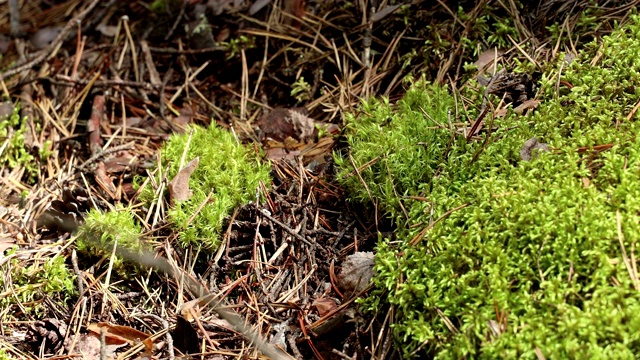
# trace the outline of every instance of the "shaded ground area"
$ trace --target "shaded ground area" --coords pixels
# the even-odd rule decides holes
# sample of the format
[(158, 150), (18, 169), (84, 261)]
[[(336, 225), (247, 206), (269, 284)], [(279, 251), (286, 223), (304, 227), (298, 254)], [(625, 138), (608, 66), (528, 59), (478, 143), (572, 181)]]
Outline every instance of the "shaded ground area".
[[(13, 36), (0, 39), (3, 96), (2, 115), (20, 114), (0, 124), (2, 172), (0, 194), (2, 223), (0, 240), (2, 345), (8, 355), (21, 358), (84, 354), (85, 358), (97, 358), (101, 349), (124, 358), (172, 358), (188, 352), (212, 359), (258, 357), (258, 350), (278, 358), (393, 358), (399, 356), (388, 328), (393, 315), (381, 307), (379, 314), (360, 314), (354, 300), (367, 292), (366, 282), (353, 284), (346, 274), (366, 272), (379, 233), (393, 229), (374, 205), (349, 204), (343, 191), (334, 181), (333, 150), (343, 149), (341, 135), (343, 113), (357, 113), (360, 102), (373, 95), (397, 99), (403, 92), (403, 78), (423, 76), (457, 91), (478, 74), (470, 65), (485, 71), (477, 82), (486, 87), (485, 98), (493, 94), (525, 112), (534, 108), (537, 76), (563, 52), (575, 55), (582, 44), (609, 32), (616, 21), (623, 21), (637, 2), (629, 1), (610, 8), (579, 1), (549, 2), (523, 6), (515, 2), (359, 2), (286, 0), (282, 2), (201, 1), (109, 2), (74, 0), (18, 2), (12, 14), (10, 5), (2, 8), (2, 32)], [(258, 202), (237, 208), (223, 226), (222, 244), (218, 252), (180, 245), (178, 234), (165, 218), (170, 202), (163, 189), (171, 179), (150, 180), (158, 175), (159, 149), (172, 133), (183, 133), (189, 125), (209, 125), (215, 122), (272, 162), (273, 183), (255, 189)], [(124, 270), (113, 265), (115, 257), (76, 253), (74, 232), (89, 209), (114, 210), (118, 204), (131, 207), (144, 232), (140, 240), (151, 245), (156, 260), (137, 259), (146, 265), (170, 267), (171, 271)], [(476, 131), (483, 121), (483, 115), (476, 119), (455, 118), (454, 122), (470, 129), (468, 141), (481, 141)], [(141, 187), (150, 187), (161, 196), (153, 206), (140, 200)], [(463, 105), (484, 110), (488, 106), (483, 99), (460, 99)], [(495, 75), (494, 61), (509, 72)]]

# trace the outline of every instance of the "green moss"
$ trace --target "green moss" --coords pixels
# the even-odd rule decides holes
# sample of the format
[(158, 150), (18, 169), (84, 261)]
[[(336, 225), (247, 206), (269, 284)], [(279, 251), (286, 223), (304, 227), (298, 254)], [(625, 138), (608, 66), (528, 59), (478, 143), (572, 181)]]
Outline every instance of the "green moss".
[[(261, 182), (268, 186), (270, 184), (269, 165), (260, 162), (256, 153), (238, 143), (230, 132), (216, 126), (212, 126), (207, 129), (194, 127), (190, 138), (189, 130), (185, 134), (173, 136), (162, 148), (162, 175), (171, 180), (178, 173), (180, 161), (187, 146), (186, 162), (199, 157), (199, 164), (189, 179), (189, 185), (193, 195), (189, 200), (173, 204), (168, 213), (168, 219), (180, 232), (180, 240), (183, 246), (201, 246), (212, 251), (217, 248), (224, 219), (238, 206), (256, 199), (257, 189)], [(153, 195), (151, 189), (147, 188), (142, 198), (151, 199)], [(211, 199), (204, 204), (209, 194)]]
[[(382, 100), (363, 104), (364, 115), (350, 120), (348, 138), (357, 167), (377, 158), (375, 164), (361, 171), (373, 197), (400, 225), (396, 236), (403, 242), (399, 249), (381, 241), (376, 256), (376, 292), (365, 304), (374, 309), (381, 301), (395, 305), (397, 315), (394, 332), (406, 357), (417, 354), (441, 358), (536, 358), (536, 350), (548, 358), (633, 358), (640, 350), (640, 295), (625, 263), (625, 255), (635, 260), (640, 233), (640, 148), (638, 115), (626, 120), (640, 99), (640, 17), (633, 15), (631, 24), (603, 39), (602, 43), (593, 43), (570, 66), (564, 66), (563, 79), (574, 87), (555, 89), (556, 79), (543, 78), (543, 102), (531, 118), (508, 116), (496, 119), (495, 129), (485, 147), (482, 142), (467, 143), (459, 134), (452, 139), (446, 111), (455, 112), (453, 100), (445, 91), (419, 81), (395, 108)], [(368, 199), (368, 194), (357, 178), (345, 176), (353, 170), (348, 159), (340, 158), (342, 180), (357, 202)], [(519, 151), (525, 140), (535, 136), (554, 149), (529, 162), (521, 161)], [(426, 226), (441, 217), (416, 246), (408, 245)], [(584, 151), (589, 147), (613, 144), (604, 152)], [(420, 195), (425, 201), (409, 200), (398, 195)], [(598, 50), (603, 55), (594, 67), (590, 63)]]
[[(125, 248), (134, 252), (139, 252), (143, 250), (145, 246), (141, 238), (141, 227), (135, 222), (135, 217), (130, 210), (119, 207), (112, 211), (105, 212), (93, 209), (86, 215), (84, 222), (78, 229), (76, 245), (79, 251), (85, 254), (92, 256), (109, 257), (116, 242), (118, 249)], [(125, 274), (123, 261), (117, 256), (114, 262), (114, 268), (117, 272)]]
[(351, 194), (352, 198), (362, 201), (370, 201), (370, 195), (394, 216), (399, 214), (400, 197), (407, 195), (416, 195), (418, 188), (432, 179), (442, 164), (443, 154), (450, 141), (459, 142), (451, 136), (448, 120), (448, 112), (455, 107), (453, 99), (445, 89), (421, 81), (410, 89), (393, 110), (386, 99), (371, 99), (360, 107), (362, 112), (357, 117), (348, 113), (345, 118), (348, 125), (345, 133), (356, 165), (360, 167), (366, 164), (372, 164), (359, 172), (368, 185), (368, 190), (361, 185), (361, 181), (354, 171), (348, 156), (336, 157), (336, 161), (341, 170), (339, 176)]
[[(38, 173), (38, 168), (35, 157), (29, 152), (25, 145), (25, 135), (28, 130), (26, 122), (21, 119), (19, 113), (20, 109), (16, 106), (12, 115), (4, 118), (0, 119), (0, 163), (3, 168), (14, 169), (20, 167), (25, 168), (25, 178), (30, 182), (34, 180)], [(43, 157), (49, 156), (47, 153), (42, 153)]]
[[(38, 313), (43, 310), (44, 304), (40, 301), (46, 296), (55, 296), (66, 302), (75, 292), (74, 276), (65, 265), (65, 258), (61, 256), (56, 256), (45, 261), (34, 260), (32, 264), (26, 267), (21, 263), (25, 260), (14, 259), (4, 264), (0, 270), (4, 275), (0, 280), (0, 287), (2, 294), (0, 298), (0, 306), (5, 307), (19, 302), (24, 310), (30, 313)], [(11, 256), (14, 249), (6, 255)]]

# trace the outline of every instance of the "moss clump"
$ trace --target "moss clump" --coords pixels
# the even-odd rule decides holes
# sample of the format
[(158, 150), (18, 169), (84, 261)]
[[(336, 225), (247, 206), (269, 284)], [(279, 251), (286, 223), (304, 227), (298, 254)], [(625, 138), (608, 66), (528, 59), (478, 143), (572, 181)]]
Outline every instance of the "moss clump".
[[(3, 275), (0, 279), (0, 307), (5, 308), (10, 305), (20, 302), (21, 308), (30, 313), (38, 313), (43, 310), (44, 304), (40, 301), (45, 296), (55, 296), (66, 302), (75, 292), (74, 276), (65, 265), (65, 258), (61, 256), (56, 256), (45, 261), (34, 260), (31, 265), (25, 266), (22, 261), (16, 258), (6, 262), (0, 269)], [(11, 250), (6, 256), (12, 256), (15, 250)], [(9, 321), (6, 317), (3, 321)]]
[[(386, 99), (378, 100), (373, 98), (362, 104), (361, 108), (362, 114), (357, 118), (352, 114), (347, 114), (345, 118), (347, 124), (346, 137), (358, 166), (368, 163), (373, 164), (360, 173), (368, 185), (368, 190), (362, 187), (359, 177), (355, 176), (348, 157), (336, 157), (336, 163), (341, 169), (339, 177), (345, 179), (344, 183), (352, 197), (360, 201), (368, 201), (371, 194), (374, 201), (378, 199), (387, 211), (392, 211), (398, 207), (401, 196), (410, 194), (428, 179), (434, 176), (441, 162), (443, 152), (452, 138), (447, 121), (448, 111), (454, 108), (453, 98), (442, 88), (422, 82), (409, 90), (393, 112)], [(424, 118), (426, 113), (430, 114), (428, 118)]]
[[(189, 186), (194, 195), (189, 200), (173, 204), (168, 213), (170, 222), (180, 231), (180, 240), (183, 246), (195, 246), (213, 250), (218, 247), (220, 233), (225, 217), (229, 216), (235, 207), (256, 199), (257, 189), (260, 183), (270, 184), (269, 165), (260, 162), (256, 153), (238, 143), (230, 132), (216, 126), (212, 126), (208, 128), (196, 127), (182, 135), (174, 135), (163, 147), (161, 154), (162, 158), (163, 174), (168, 179), (172, 179), (178, 173), (181, 159), (187, 146), (186, 162), (199, 157), (199, 164), (189, 179)], [(142, 195), (151, 198), (151, 189)], [(204, 204), (209, 195), (211, 199)]]
[[(117, 249), (125, 248), (130, 251), (137, 253), (141, 252), (144, 248), (144, 244), (141, 238), (141, 226), (135, 222), (135, 217), (130, 210), (119, 207), (112, 211), (103, 212), (98, 210), (92, 209), (86, 216), (84, 222), (79, 228), (77, 233), (78, 237), (76, 244), (79, 251), (88, 255), (106, 257), (110, 256), (114, 245), (117, 240)], [(114, 261), (114, 268), (120, 273), (124, 273), (122, 259), (117, 257)]]
[[(350, 124), (352, 153), (358, 167), (377, 157), (378, 161), (361, 172), (374, 198), (397, 220), (400, 249), (381, 241), (376, 258), (377, 290), (367, 304), (372, 307), (381, 301), (393, 304), (398, 312), (394, 329), (406, 357), (424, 355), (439, 358), (536, 358), (536, 351), (548, 358), (633, 358), (640, 350), (640, 289), (633, 261), (640, 256), (636, 249), (640, 233), (640, 139), (636, 135), (640, 130), (636, 115), (627, 120), (640, 98), (640, 16), (632, 16), (632, 22), (599, 42), (590, 44), (578, 60), (564, 68), (563, 80), (574, 86), (556, 94), (555, 79), (543, 78), (544, 101), (531, 119), (509, 115), (498, 120), (488, 143), (469, 143), (432, 125), (448, 123), (439, 104), (453, 104), (442, 91), (418, 82), (394, 109), (383, 101), (366, 103), (364, 116)], [(554, 149), (529, 162), (521, 161), (519, 151), (526, 140), (534, 136)], [(354, 191), (355, 200), (363, 200), (366, 190), (359, 187), (357, 179), (345, 178), (345, 184)], [(441, 217), (414, 247), (409, 244), (425, 227)], [(391, 194), (421, 196), (425, 201), (391, 198)], [(343, 159), (343, 176), (352, 171), (349, 161)], [(606, 151), (597, 152), (593, 146), (612, 144)], [(602, 55), (596, 65), (589, 64), (598, 50)], [(400, 205), (409, 213), (406, 218)]]
[(0, 119), (0, 164), (3, 168), (14, 169), (20, 167), (24, 168), (24, 175), (27, 181), (32, 182), (38, 173), (38, 168), (35, 157), (28, 151), (25, 145), (25, 137), (28, 130), (26, 122), (21, 119), (19, 113), (19, 107), (16, 106), (12, 115)]

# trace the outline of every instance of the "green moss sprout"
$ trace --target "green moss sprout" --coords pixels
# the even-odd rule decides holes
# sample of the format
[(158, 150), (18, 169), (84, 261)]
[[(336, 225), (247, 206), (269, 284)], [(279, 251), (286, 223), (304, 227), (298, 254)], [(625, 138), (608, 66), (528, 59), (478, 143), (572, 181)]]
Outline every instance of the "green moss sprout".
[[(23, 167), (25, 170), (25, 178), (30, 182), (34, 181), (38, 173), (37, 159), (29, 152), (25, 145), (25, 136), (28, 130), (26, 122), (22, 120), (19, 114), (19, 106), (16, 106), (12, 115), (6, 117), (0, 120), (0, 164), (4, 167), (12, 169)], [(45, 158), (50, 154), (47, 152), (43, 152), (41, 157)]]
[[(145, 244), (141, 238), (141, 226), (135, 221), (135, 217), (129, 208), (118, 207), (111, 211), (102, 211), (93, 209), (86, 215), (84, 223), (78, 228), (76, 246), (80, 252), (93, 256), (109, 257), (113, 249), (114, 245), (118, 248), (125, 248), (133, 252), (140, 252), (145, 249)], [(115, 271), (123, 270), (124, 262), (117, 256), (114, 263)]]

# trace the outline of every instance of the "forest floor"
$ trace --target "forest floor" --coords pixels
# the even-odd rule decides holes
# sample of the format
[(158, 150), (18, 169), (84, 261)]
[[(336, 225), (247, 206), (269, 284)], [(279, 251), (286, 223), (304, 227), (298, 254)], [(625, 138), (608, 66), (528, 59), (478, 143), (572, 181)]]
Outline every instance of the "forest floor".
[[(496, 97), (512, 96), (514, 102), (534, 104), (537, 77), (561, 56), (575, 55), (585, 43), (609, 33), (616, 23), (623, 23), (638, 1), (627, 1), (614, 7), (596, 6), (590, 1), (543, 1), (538, 5), (519, 6), (517, 1), (359, 2), (296, 0), (272, 1), (157, 1), (41, 0), (19, 2), (15, 12), (9, 5), (1, 7), (0, 37), (2, 94), (0, 132), (0, 358), (175, 358), (187, 353), (206, 359), (270, 358), (325, 359), (398, 358), (389, 327), (391, 313), (382, 308), (377, 317), (359, 312), (355, 300), (369, 289), (344, 291), (345, 276), (356, 267), (370, 266), (379, 231), (394, 230), (381, 214), (367, 214), (349, 200), (334, 178), (333, 151), (345, 146), (341, 135), (344, 113), (357, 113), (361, 102), (371, 97), (389, 97), (391, 104), (404, 94), (404, 78), (425, 76), (457, 93), (480, 73), (493, 74), (496, 68), (528, 70), (525, 77), (487, 84)], [(163, 190), (170, 180), (162, 177), (160, 149), (172, 134), (183, 133), (192, 125), (215, 125), (233, 132), (236, 140), (257, 151), (271, 164), (272, 182), (251, 190), (260, 201), (235, 208), (223, 225), (220, 248), (213, 251), (183, 244), (167, 216), (172, 205)], [(116, 211), (124, 206), (131, 210), (141, 231), (140, 241), (151, 245), (153, 258), (128, 273), (115, 264), (115, 251), (100, 255), (77, 251), (77, 230), (89, 210)], [(160, 195), (152, 205), (139, 196), (147, 186)], [(463, 106), (483, 106), (461, 100)]]

